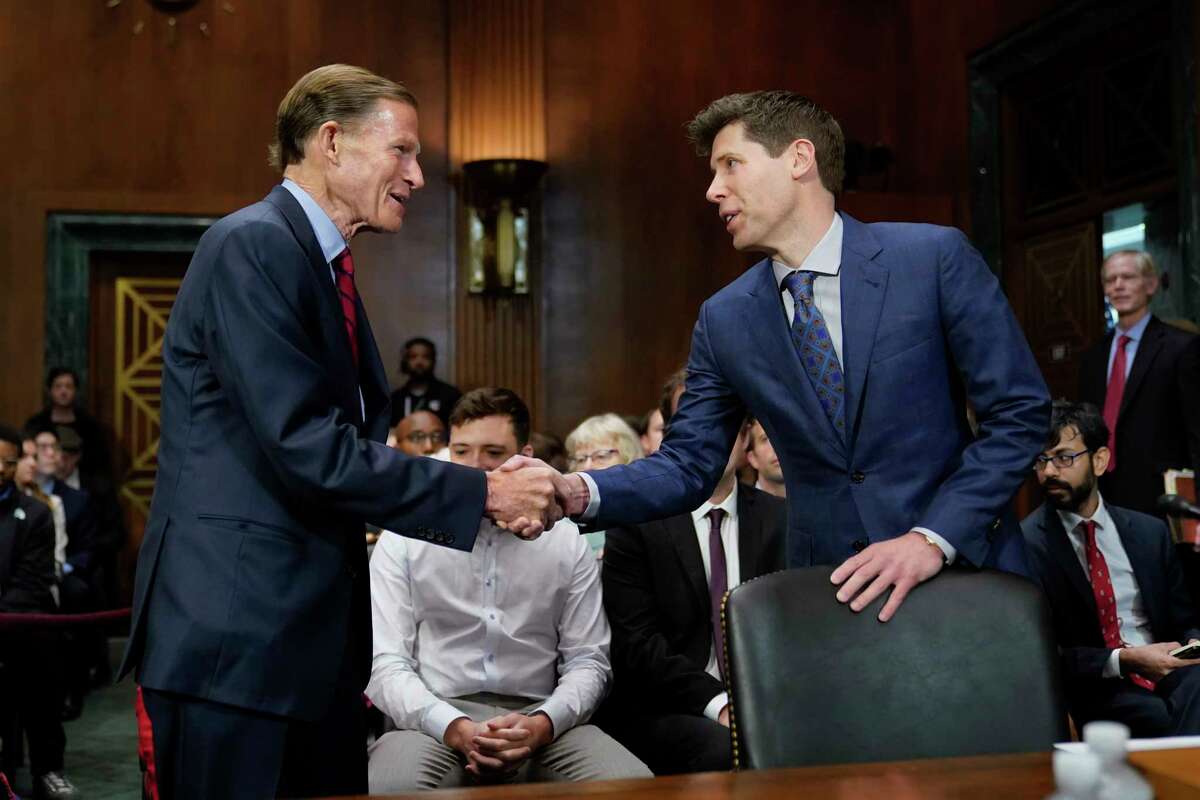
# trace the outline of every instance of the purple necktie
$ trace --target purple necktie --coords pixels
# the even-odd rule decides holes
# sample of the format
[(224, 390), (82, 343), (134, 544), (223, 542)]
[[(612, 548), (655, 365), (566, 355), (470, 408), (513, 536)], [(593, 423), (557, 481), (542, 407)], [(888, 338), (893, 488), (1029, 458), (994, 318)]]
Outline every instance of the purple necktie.
[(793, 340), (805, 370), (824, 410), (840, 436), (845, 439), (844, 399), (845, 393), (842, 370), (822, 314), (813, 301), (813, 283), (817, 274), (810, 271), (793, 271), (782, 280), (782, 287), (790, 293), (794, 302), (794, 317), (791, 331)]
[(710, 572), (709, 585), (711, 609), (711, 619), (715, 650), (720, 674), (724, 680), (725, 673), (724, 652), (721, 619), (721, 606), (728, 587), (726, 557), (721, 532), (721, 522), (725, 512), (721, 509), (713, 508), (707, 515), (710, 521), (709, 547), (710, 563)]

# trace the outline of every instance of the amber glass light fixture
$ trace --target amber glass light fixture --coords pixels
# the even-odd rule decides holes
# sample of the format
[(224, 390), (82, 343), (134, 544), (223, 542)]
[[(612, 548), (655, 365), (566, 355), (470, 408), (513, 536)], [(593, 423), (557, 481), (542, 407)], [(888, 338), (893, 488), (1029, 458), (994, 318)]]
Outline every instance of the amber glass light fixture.
[(468, 291), (475, 294), (530, 294), (531, 229), (535, 223), (536, 195), (539, 182), (547, 169), (547, 163), (528, 159), (484, 159), (463, 163), (467, 209)]

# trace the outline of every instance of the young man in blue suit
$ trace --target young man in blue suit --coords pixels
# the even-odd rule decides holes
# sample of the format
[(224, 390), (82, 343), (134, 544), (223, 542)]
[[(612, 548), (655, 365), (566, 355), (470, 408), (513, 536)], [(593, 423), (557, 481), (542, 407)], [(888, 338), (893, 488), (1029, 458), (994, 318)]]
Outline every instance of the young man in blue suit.
[[(836, 120), (809, 99), (783, 90), (724, 96), (690, 122), (689, 133), (715, 174), (706, 194), (738, 249), (768, 256), (703, 304), (694, 331), (685, 393), (659, 453), (631, 465), (569, 477), (568, 512), (601, 529), (662, 518), (693, 509), (712, 493), (746, 410), (759, 420), (776, 449), (787, 482), (789, 565), (833, 564), (838, 599), (859, 611), (888, 588), (892, 591), (878, 618), (888, 620), (911, 588), (953, 563), (1025, 573), (1026, 566), (1020, 528), (1008, 507), (1044, 437), (1050, 409), (1047, 388), (996, 278), (959, 230), (916, 224), (864, 224), (835, 209), (843, 174), (844, 141)], [(968, 401), (975, 411), (980, 430), (973, 434), (965, 413)]]
[(1200, 640), (1200, 621), (1186, 587), (1166, 524), (1156, 517), (1107, 504), (1097, 487), (1109, 464), (1109, 430), (1098, 409), (1088, 404), (1056, 402), (1046, 447), (1035, 463), (1037, 478), (1045, 491), (1046, 503), (1022, 522), (1033, 571), (1049, 600), (1071, 714), (1079, 727), (1094, 719), (1118, 720), (1130, 726), (1135, 736), (1200, 735), (1200, 659), (1181, 659), (1170, 654), (1184, 643)]
[(469, 553), (483, 514), (502, 522), (520, 515), (536, 520), (526, 537), (558, 518), (550, 470), (522, 482), (431, 459), (410, 457), (384, 445), (390, 413), (386, 377), (354, 280), (349, 241), (361, 231), (397, 232), (413, 193), (422, 186), (416, 100), (406, 87), (356, 67), (330, 64), (302, 77), (279, 105), (273, 156), (285, 179), (264, 200), (220, 220), (201, 238), (173, 308), (163, 343), (162, 404), (157, 483), (137, 569), (130, 643), (121, 675), (135, 667), (152, 736), (143, 745), (163, 798), (249, 798), (367, 793), (363, 690), (369, 677), (372, 646), (364, 524), (368, 523)]

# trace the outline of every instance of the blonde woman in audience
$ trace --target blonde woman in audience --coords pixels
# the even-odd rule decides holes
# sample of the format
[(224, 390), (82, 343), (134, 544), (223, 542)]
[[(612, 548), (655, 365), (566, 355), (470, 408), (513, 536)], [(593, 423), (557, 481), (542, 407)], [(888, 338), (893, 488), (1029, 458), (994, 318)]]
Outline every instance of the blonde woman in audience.
[[(587, 418), (568, 435), (565, 442), (569, 470), (573, 472), (584, 470), (599, 470), (618, 465), (627, 464), (644, 456), (639, 435), (620, 417), (612, 412)], [(603, 530), (585, 534), (598, 560), (602, 558), (605, 534)]]

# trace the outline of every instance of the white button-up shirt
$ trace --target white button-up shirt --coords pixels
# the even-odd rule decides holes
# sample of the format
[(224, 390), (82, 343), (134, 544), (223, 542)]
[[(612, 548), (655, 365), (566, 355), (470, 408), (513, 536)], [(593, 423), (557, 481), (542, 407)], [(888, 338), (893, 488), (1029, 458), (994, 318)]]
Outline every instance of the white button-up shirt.
[(603, 608), (598, 563), (575, 525), (565, 519), (533, 542), (524, 541), (485, 520), (470, 554), (384, 532), (374, 550), (370, 566), (374, 654), (367, 694), (401, 729), (422, 731), (440, 742), (449, 723), (464, 715), (442, 699), (487, 692), (546, 701), (538, 708), (551, 719), (556, 737), (587, 720), (607, 693), (612, 674), (609, 656), (610, 630)]
[[(1118, 624), (1122, 640), (1126, 646), (1140, 646), (1153, 643), (1153, 636), (1140, 591), (1131, 564), (1116, 527), (1101, 497), (1097, 509), (1090, 519), (1096, 524), (1096, 545), (1107, 565), (1117, 606)], [(1058, 514), (1085, 575), (1090, 583), (1091, 575), (1086, 556), (1086, 536), (1081, 524), (1089, 518), (1068, 511), (1058, 510)], [(1114, 649), (1103, 669), (1102, 677), (1119, 677), (1119, 649)]]
[[(727, 590), (731, 590), (740, 584), (739, 524), (737, 510), (738, 486), (735, 480), (733, 491), (721, 503), (714, 505), (708, 501), (692, 512), (692, 516), (705, 573), (706, 583), (711, 581), (711, 557), (709, 543), (711, 523), (707, 516), (715, 507), (725, 512), (722, 518), (720, 533), (725, 554), (726, 566)], [(704, 711), (705, 716), (716, 721), (721, 711), (728, 703), (728, 694), (722, 691), (708, 703)], [(721, 679), (716, 649), (720, 645), (714, 639), (706, 667), (706, 671), (715, 678)]]

